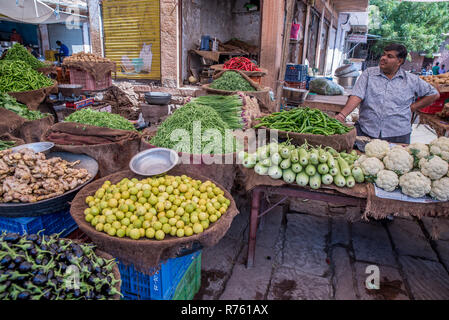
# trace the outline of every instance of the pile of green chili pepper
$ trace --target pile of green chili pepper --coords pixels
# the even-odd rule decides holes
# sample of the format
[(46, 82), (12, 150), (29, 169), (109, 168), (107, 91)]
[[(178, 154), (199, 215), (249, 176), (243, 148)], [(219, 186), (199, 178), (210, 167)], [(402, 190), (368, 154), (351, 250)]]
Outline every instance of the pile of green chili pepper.
[(64, 119), (65, 122), (74, 122), (89, 125), (108, 128), (114, 129), (125, 130), (135, 130), (134, 125), (130, 121), (119, 115), (107, 112), (102, 112), (90, 109), (91, 108), (84, 108), (73, 113)]
[(43, 113), (37, 110), (29, 110), (27, 106), (20, 103), (16, 101), (16, 99), (5, 93), (0, 93), (0, 108), (4, 108), (8, 110), (16, 113), (23, 118), (30, 120), (36, 120), (44, 118), (50, 115), (49, 114)]
[(11, 92), (19, 92), (37, 90), (46, 87), (52, 86), (54, 81), (42, 74), (36, 71), (29, 65), (25, 62), (21, 61), (7, 60), (0, 60), (0, 92), (4, 93)]
[(0, 151), (3, 150), (8, 149), (14, 147), (15, 143), (14, 141), (1, 141), (0, 139)]
[(50, 236), (35, 234), (21, 236), (14, 233), (5, 233), (0, 236), (0, 300), (107, 300), (120, 293), (115, 287), (118, 280), (114, 276), (113, 269), (116, 264), (115, 259), (107, 260), (96, 255), (93, 244), (78, 244), (69, 239), (60, 238), (57, 234)]
[(16, 43), (9, 49), (8, 49), (4, 58), (5, 60), (22, 61), (26, 63), (32, 67), (34, 69), (36, 69), (41, 68), (46, 66), (45, 64), (37, 59), (22, 45), (18, 43)]
[(290, 132), (323, 135), (327, 136), (337, 134), (344, 134), (352, 130), (353, 128), (344, 125), (337, 120), (328, 116), (319, 109), (315, 109), (299, 107), (288, 111), (277, 112), (267, 116), (256, 119), (261, 121), (253, 128), (265, 127), (267, 128)]

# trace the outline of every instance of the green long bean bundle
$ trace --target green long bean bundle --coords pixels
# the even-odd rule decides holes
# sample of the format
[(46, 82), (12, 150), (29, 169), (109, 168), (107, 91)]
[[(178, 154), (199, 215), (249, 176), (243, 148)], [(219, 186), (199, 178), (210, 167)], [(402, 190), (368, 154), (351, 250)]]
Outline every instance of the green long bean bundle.
[(18, 61), (22, 61), (26, 63), (32, 67), (34, 69), (36, 69), (41, 68), (46, 66), (45, 64), (34, 57), (25, 47), (20, 44), (16, 43), (9, 49), (8, 50), (4, 58), (6, 60)]
[(4, 60), (0, 60), (0, 92), (4, 93), (11, 92), (19, 92), (36, 90), (53, 85), (53, 81), (41, 73), (34, 70), (26, 63), (22, 61)]
[[(212, 107), (194, 104), (196, 103), (191, 102), (178, 109), (168, 118), (162, 123), (158, 129), (156, 136), (151, 139), (150, 143), (159, 147), (169, 148), (180, 152), (193, 153), (198, 153), (193, 150), (194, 142), (201, 141), (201, 153), (203, 153), (206, 146), (216, 145), (214, 139), (212, 143), (207, 139), (203, 138), (205, 131), (209, 129), (217, 129), (221, 135), (220, 137), (222, 154), (226, 153), (225, 143), (226, 141), (225, 130), (230, 127), (222, 120), (220, 116)], [(183, 143), (172, 138), (172, 132), (178, 129), (182, 129), (189, 134), (188, 146)], [(201, 132), (195, 132), (194, 127), (195, 123), (201, 123)], [(214, 155), (215, 148), (209, 152)], [(234, 138), (232, 143), (235, 143)]]
[(135, 130), (134, 126), (131, 122), (120, 115), (106, 112), (102, 112), (93, 110), (89, 108), (85, 108), (75, 112), (70, 115), (63, 120), (69, 122), (74, 122), (89, 125), (114, 129), (127, 130)]
[(192, 100), (195, 104), (205, 106), (209, 106), (213, 108), (220, 116), (225, 123), (232, 129), (243, 129), (242, 111), (242, 107), (243, 103), (241, 97), (237, 95), (231, 95), (227, 96), (219, 95), (207, 95), (198, 97)]
[(352, 130), (353, 127), (346, 126), (337, 120), (328, 116), (319, 109), (315, 109), (299, 107), (288, 111), (277, 112), (265, 117), (259, 118), (260, 122), (254, 128), (264, 127), (290, 132), (323, 135), (327, 136), (337, 134), (344, 134)]

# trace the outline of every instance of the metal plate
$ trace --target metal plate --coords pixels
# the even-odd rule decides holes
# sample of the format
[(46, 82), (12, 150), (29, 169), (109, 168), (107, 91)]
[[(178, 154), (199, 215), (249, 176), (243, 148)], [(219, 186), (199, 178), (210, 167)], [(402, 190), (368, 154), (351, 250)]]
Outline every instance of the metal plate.
[(13, 147), (12, 150), (13, 152), (17, 152), (25, 148), (27, 148), (32, 150), (36, 153), (40, 152), (46, 154), (48, 154), (53, 147), (54, 147), (54, 143), (50, 142), (36, 142), (38, 143), (33, 143), (21, 145), (16, 147)]
[(153, 148), (141, 152), (135, 155), (131, 160), (129, 165), (131, 170), (135, 173), (144, 176), (151, 176), (161, 174), (166, 172), (170, 170), (179, 163), (179, 157), (177, 153), (173, 150), (165, 148)]
[(47, 155), (47, 158), (59, 157), (66, 161), (73, 162), (78, 160), (82, 161), (73, 168), (79, 169), (83, 168), (87, 170), (91, 176), (91, 177), (88, 181), (74, 189), (68, 191), (62, 195), (57, 197), (40, 201), (33, 203), (0, 203), (0, 216), (9, 217), (27, 217), (44, 215), (66, 210), (70, 207), (69, 201), (73, 200), (77, 192), (83, 187), (92, 181), (98, 173), (98, 164), (96, 160), (86, 155), (76, 154), (65, 152), (53, 152)]

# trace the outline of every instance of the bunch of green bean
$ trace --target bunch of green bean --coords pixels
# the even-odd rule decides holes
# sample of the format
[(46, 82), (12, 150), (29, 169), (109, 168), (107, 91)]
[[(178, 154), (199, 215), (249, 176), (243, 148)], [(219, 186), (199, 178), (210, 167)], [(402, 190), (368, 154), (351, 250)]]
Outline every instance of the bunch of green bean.
[(29, 65), (23, 61), (3, 60), (0, 63), (0, 92), (4, 93), (11, 92), (19, 92), (35, 90), (54, 85), (51, 79), (36, 71)]
[(315, 109), (299, 107), (288, 111), (277, 112), (265, 117), (259, 118), (260, 122), (254, 128), (264, 127), (290, 132), (311, 134), (324, 135), (326, 136), (338, 134), (344, 134), (352, 130), (354, 127), (345, 126), (337, 120), (328, 116), (319, 109)]
[(4, 141), (0, 140), (0, 151), (3, 150), (11, 148), (15, 146), (15, 142), (13, 141)]

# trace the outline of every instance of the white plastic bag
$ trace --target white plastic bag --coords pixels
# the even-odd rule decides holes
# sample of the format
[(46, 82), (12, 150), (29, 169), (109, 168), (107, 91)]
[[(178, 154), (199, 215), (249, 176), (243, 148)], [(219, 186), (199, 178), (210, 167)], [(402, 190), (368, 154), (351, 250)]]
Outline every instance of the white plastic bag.
[(132, 62), (131, 61), (128, 56), (122, 56), (121, 61), (121, 66), (123, 70), (125, 73), (129, 73), (134, 72), (134, 66)]
[(143, 67), (141, 71), (149, 73), (151, 72), (152, 62), (152, 56), (153, 58), (152, 49), (152, 44), (149, 44), (143, 43), (143, 46), (139, 56), (143, 61)]

